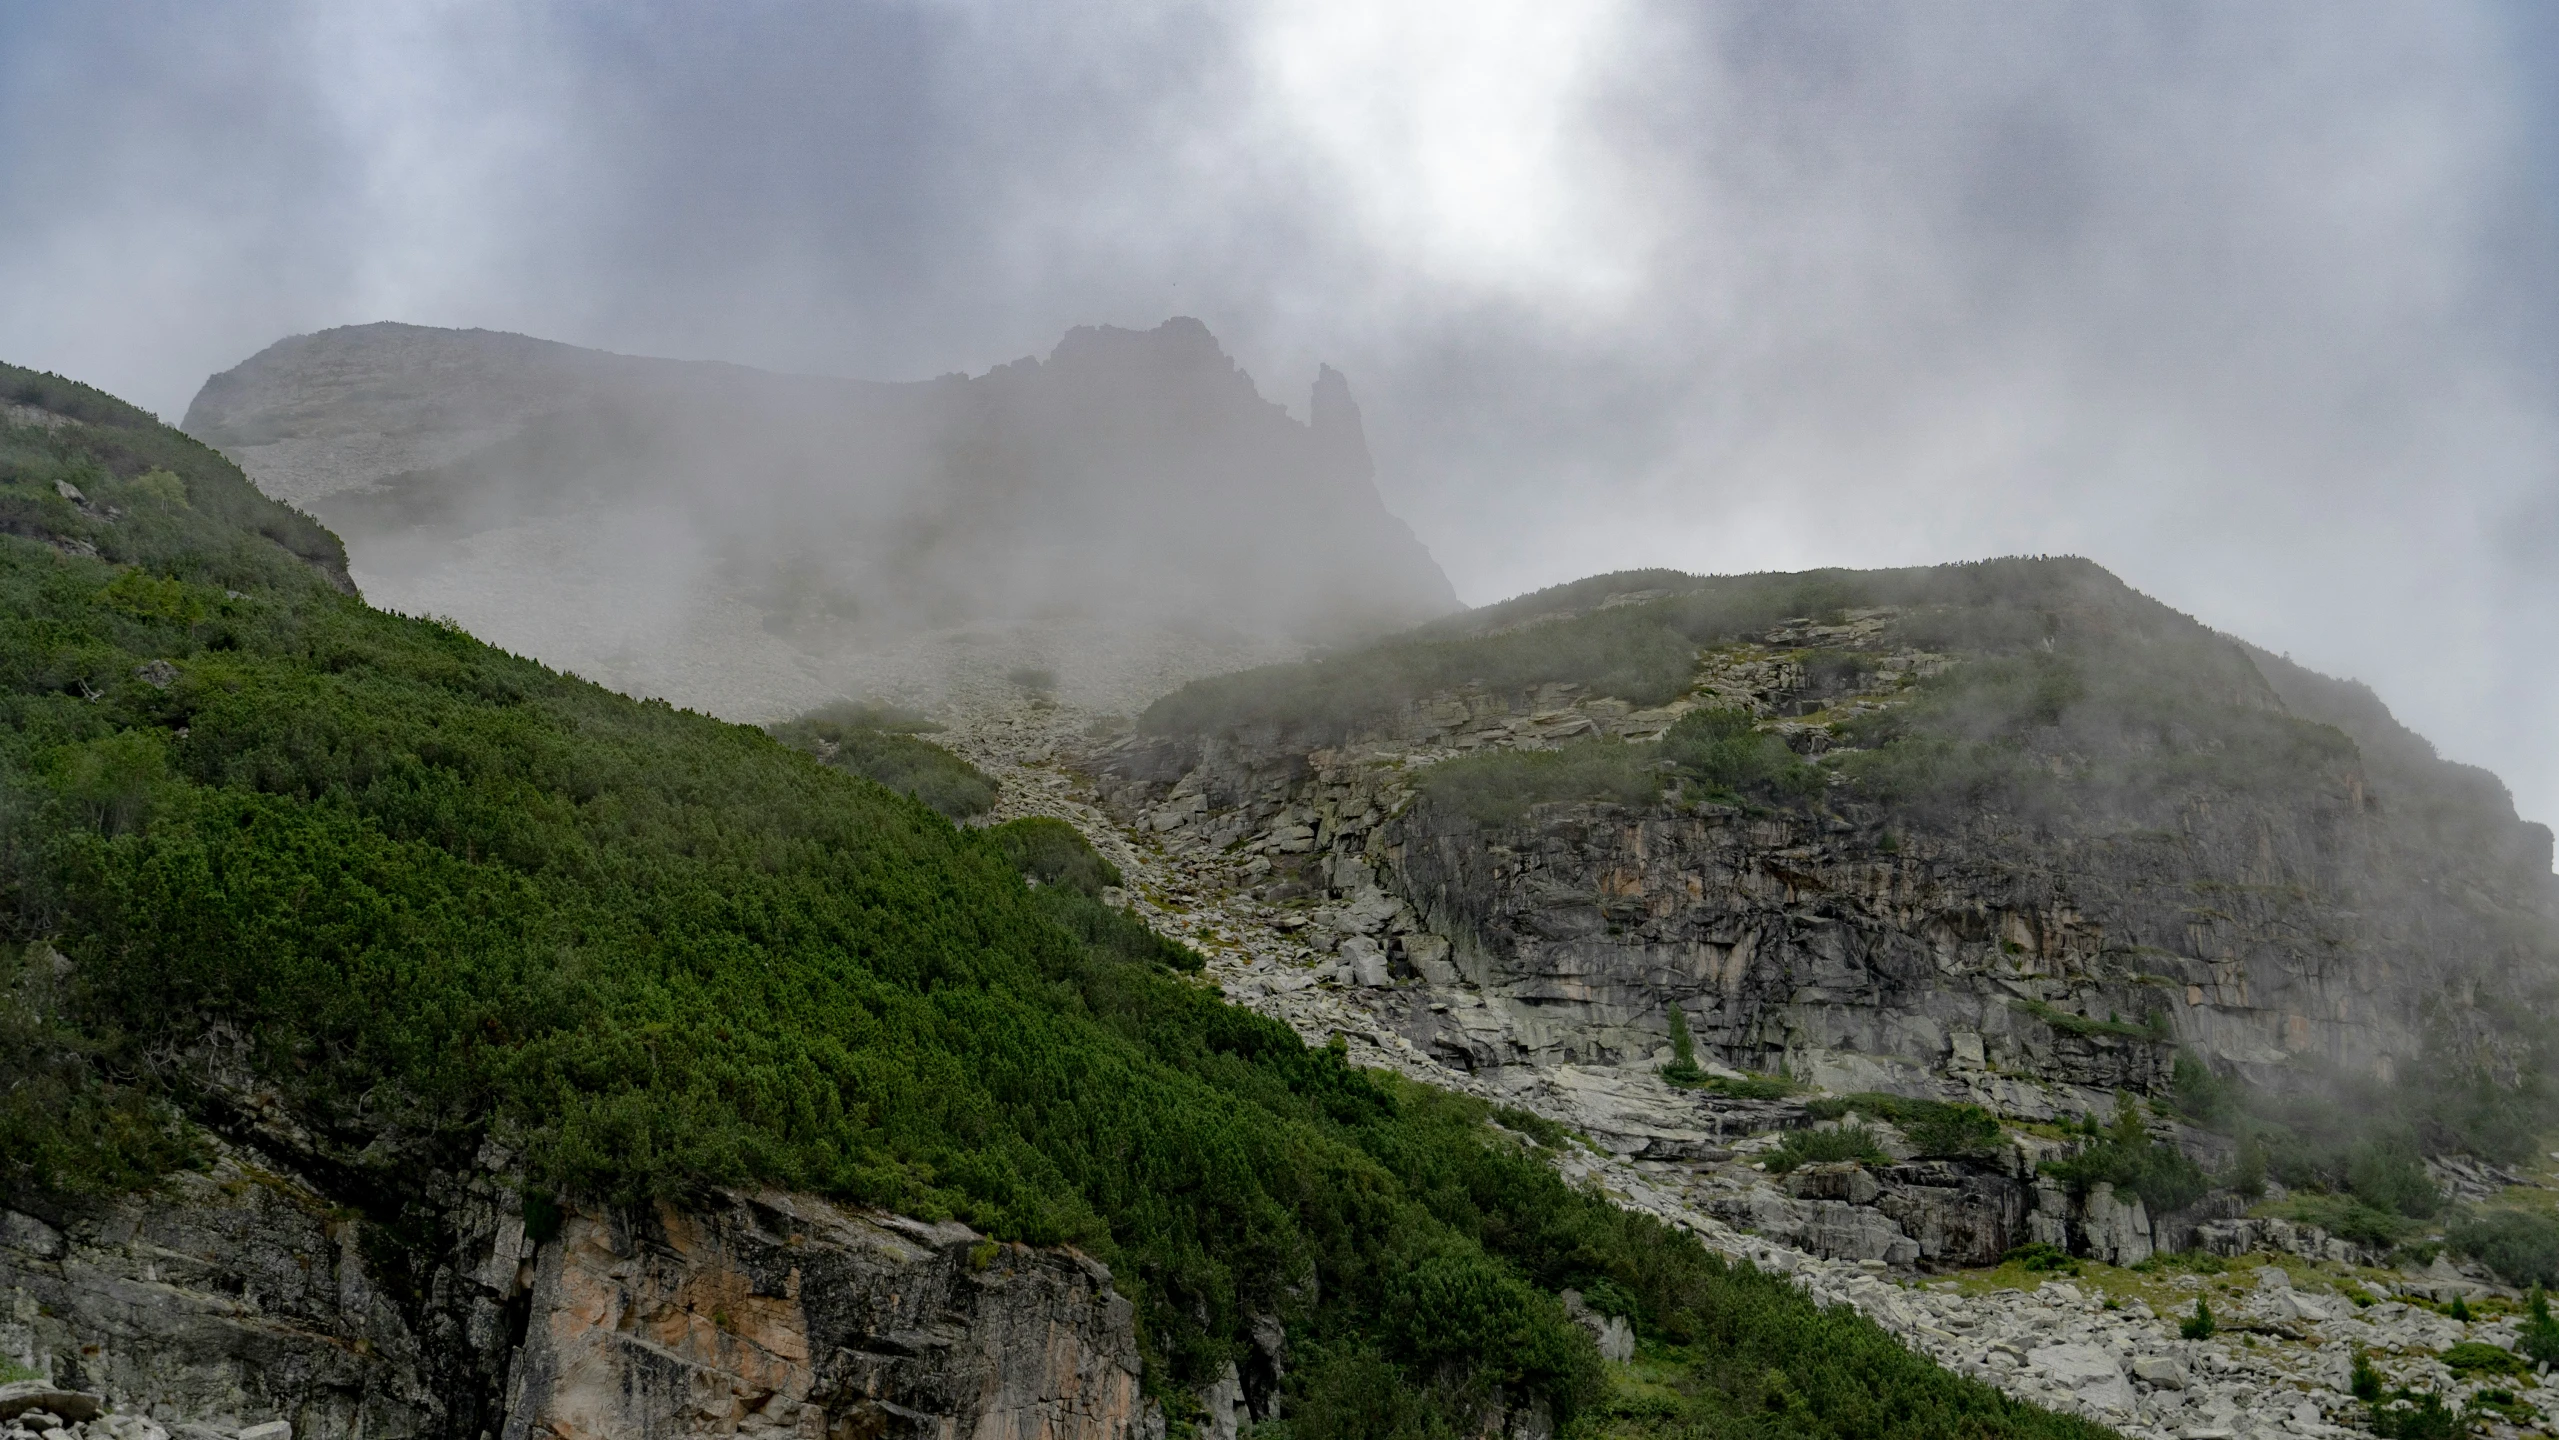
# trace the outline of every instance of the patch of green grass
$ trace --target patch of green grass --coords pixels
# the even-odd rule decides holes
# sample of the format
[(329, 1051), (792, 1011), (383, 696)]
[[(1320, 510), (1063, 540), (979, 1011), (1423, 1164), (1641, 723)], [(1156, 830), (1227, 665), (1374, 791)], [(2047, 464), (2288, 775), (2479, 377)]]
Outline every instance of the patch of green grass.
[[(1343, 654), (1198, 681), (1153, 704), (1138, 723), (1145, 733), (1203, 735), (1259, 728), (1309, 744), (1330, 744), (1434, 694), (1474, 684), (1510, 696), (1550, 683), (1568, 683), (1643, 705), (1662, 705), (1692, 685), (1700, 648), (1768, 631), (1790, 618), (1837, 618), (1846, 608), (1869, 605), (1931, 607), (1961, 615), (1986, 606), (2007, 617), (2045, 605), (2117, 607), (2130, 592), (2085, 560), (2000, 560), (1890, 571), (1694, 576), (1672, 573), (1594, 578), (1440, 622)], [(1966, 640), (1994, 637), (2002, 644), (2046, 633), (2037, 620), (2005, 618), (1969, 629)], [(1616, 586), (1677, 592), (1646, 602), (1591, 609)], [(1814, 651), (1815, 668), (1832, 663)]]
[(2223, 1257), (2199, 1250), (2177, 1252), (2158, 1252), (2129, 1268), (2146, 1275), (2179, 1272), (2201, 1275), (2219, 1275), (2230, 1269), (2230, 1262)]

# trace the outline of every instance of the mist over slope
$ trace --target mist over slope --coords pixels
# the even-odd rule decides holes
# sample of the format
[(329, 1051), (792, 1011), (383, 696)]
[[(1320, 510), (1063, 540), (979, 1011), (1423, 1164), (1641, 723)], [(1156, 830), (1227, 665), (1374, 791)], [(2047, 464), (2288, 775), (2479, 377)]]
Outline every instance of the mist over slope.
[(451, 616), (502, 643), (627, 689), (740, 715), (789, 709), (850, 688), (912, 687), (913, 674), (880, 675), (878, 658), (919, 635), (1047, 633), (1053, 653), (1027, 657), (1075, 686), (1091, 636), (1162, 632), (1246, 647), (1237, 654), (1270, 659), (1267, 643), (1375, 634), (1458, 608), (1440, 567), (1379, 500), (1357, 408), (1337, 371), (1320, 374), (1303, 424), (1261, 394), (1198, 321), (1178, 318), (1146, 333), (1096, 326), (1071, 331), (1046, 361), (1028, 357), (977, 376), (894, 384), (772, 374), (728, 365), (613, 356), (522, 336), (377, 323), (290, 338), (206, 382), (184, 428), (235, 456), (268, 493), (311, 509), (346, 537), (356, 577), (380, 604)]

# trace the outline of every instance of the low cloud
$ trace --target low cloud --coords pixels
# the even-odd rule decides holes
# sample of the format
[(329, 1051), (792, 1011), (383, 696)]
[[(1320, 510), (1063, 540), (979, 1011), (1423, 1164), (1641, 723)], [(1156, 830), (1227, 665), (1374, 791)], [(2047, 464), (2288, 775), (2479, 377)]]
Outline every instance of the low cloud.
[(201, 380), (284, 334), (379, 318), (512, 329), (605, 348), (873, 378), (912, 378), (1044, 352), (1069, 325), (1196, 315), (1277, 392), (1329, 359), (1360, 394), (1386, 494), (1474, 602), (1605, 567), (1744, 569), (2078, 551), (2182, 609), (2324, 670), (2359, 676), (2451, 754), (2497, 768), (2533, 817), (2559, 820), (2559, 682), (2538, 659), (2558, 594), (2559, 436), (2553, 428), (2551, 21), (2512, 6), (1466, 6), (1315, 4), (1259, 7), (762, 6), (745, 11), (455, 4), (205, 12), (12, 11), (0, 24), (1, 227), (17, 272), (0, 296), (0, 353), (104, 383), (175, 416)]

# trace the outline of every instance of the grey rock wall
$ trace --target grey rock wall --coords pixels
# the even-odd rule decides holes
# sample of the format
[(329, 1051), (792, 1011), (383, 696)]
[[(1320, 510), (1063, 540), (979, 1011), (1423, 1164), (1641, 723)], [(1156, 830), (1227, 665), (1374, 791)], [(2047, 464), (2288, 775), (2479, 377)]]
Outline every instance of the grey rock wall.
[(177, 1175), (161, 1191), (40, 1214), (0, 1211), (0, 1351), (62, 1390), (93, 1395), (117, 1426), (146, 1419), (174, 1435), (297, 1437), (613, 1437), (757, 1434), (921, 1440), (1161, 1440), (1162, 1416), (1141, 1395), (1133, 1310), (1101, 1265), (1072, 1253), (994, 1244), (962, 1226), (855, 1212), (799, 1195), (722, 1195), (694, 1211), (572, 1212), (557, 1235), (537, 1241), (513, 1215), (487, 1203), (457, 1205), (463, 1225), (443, 1265), (307, 1184), (228, 1150), (209, 1172)]

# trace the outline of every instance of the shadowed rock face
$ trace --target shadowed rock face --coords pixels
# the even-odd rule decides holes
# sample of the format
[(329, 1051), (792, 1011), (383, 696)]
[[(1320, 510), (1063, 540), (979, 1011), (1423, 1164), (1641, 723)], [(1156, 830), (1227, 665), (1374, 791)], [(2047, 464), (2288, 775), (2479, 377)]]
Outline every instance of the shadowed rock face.
[(1064, 618), (1327, 639), (1394, 628), (1457, 609), (1448, 580), (1379, 498), (1357, 408), (1338, 372), (1322, 371), (1304, 423), (1264, 398), (1199, 322), (1180, 318), (1146, 333), (1097, 326), (1070, 331), (1051, 356), (928, 382), (888, 384), (769, 374), (733, 366), (621, 357), (513, 335), (378, 324), (292, 338), (209, 380), (187, 413), (186, 429), (231, 454), (270, 493), (309, 508), (346, 536), (359, 582), (381, 604), (449, 612), (473, 629), (557, 663), (588, 663), (568, 610), (631, 612), (653, 622), (635, 643), (683, 644), (681, 614), (726, 605), (752, 617), (744, 640), (704, 641), (730, 669), (783, 662), (751, 653), (760, 647), (817, 649), (951, 625)]

